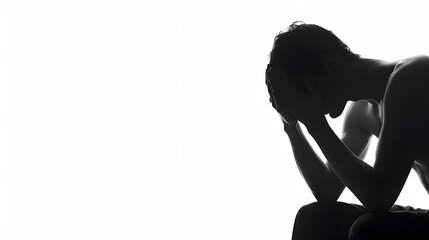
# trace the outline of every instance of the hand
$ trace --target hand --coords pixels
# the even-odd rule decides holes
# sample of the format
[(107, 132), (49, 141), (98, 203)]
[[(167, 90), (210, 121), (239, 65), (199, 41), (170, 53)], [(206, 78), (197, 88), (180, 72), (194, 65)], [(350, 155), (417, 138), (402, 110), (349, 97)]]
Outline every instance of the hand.
[[(282, 76), (273, 75), (277, 73), (276, 72), (272, 73), (272, 67), (268, 66), (267, 65), (266, 74), (266, 83), (270, 97), (269, 101), (272, 103), (273, 109), (274, 107), (280, 116), (284, 124), (289, 126), (293, 126), (297, 124), (297, 119), (294, 117), (292, 115), (283, 105), (281, 99), (280, 100), (281, 96), (282, 95), (278, 94), (277, 89), (273, 89), (270, 78), (271, 79), (275, 77), (280, 77)], [(276, 94), (273, 93), (276, 91)]]
[(276, 102), (276, 105), (280, 105), (293, 115), (298, 120), (307, 126), (325, 119), (324, 117), (322, 101), (321, 97), (310, 75), (306, 73), (303, 74), (303, 81), (308, 91), (307, 93), (297, 89), (291, 82), (290, 80), (287, 80), (286, 74), (281, 67), (272, 67), (270, 72), (272, 77), (269, 78), (269, 82), (272, 87)]
[[(297, 121), (297, 119), (283, 106), (282, 101), (277, 98), (277, 100), (275, 94), (273, 93), (274, 91), (269, 81), (268, 80), (267, 84), (270, 94), (270, 101), (272, 104), (272, 105), (276, 110), (280, 116), (283, 122), (288, 125), (296, 125)], [(278, 96), (280, 96), (279, 93)]]

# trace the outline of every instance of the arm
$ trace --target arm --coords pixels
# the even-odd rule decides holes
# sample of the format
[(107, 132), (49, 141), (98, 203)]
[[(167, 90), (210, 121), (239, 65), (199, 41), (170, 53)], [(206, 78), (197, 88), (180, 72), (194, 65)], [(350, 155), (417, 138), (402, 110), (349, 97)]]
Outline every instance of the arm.
[(307, 184), (318, 201), (336, 201), (344, 189), (344, 186), (338, 179), (332, 171), (319, 157), (314, 151), (305, 137), (297, 121), (286, 109), (283, 105), (281, 99), (282, 98), (277, 89), (273, 87), (271, 81), (275, 78), (281, 79), (285, 76), (281, 76), (282, 71), (278, 68), (270, 68), (268, 65), (266, 72), (266, 82), (272, 105), (277, 111), (281, 117), (283, 122), (285, 131), (289, 137), (292, 148), (298, 168), (301, 174), (304, 178)]
[[(270, 101), (272, 105), (278, 112), (282, 118), (284, 125), (284, 130), (288, 135), (290, 140), (297, 165), (307, 184), (318, 201), (336, 201), (344, 189), (344, 184), (338, 178), (329, 166), (319, 158), (310, 145), (302, 132), (300, 127), (295, 118), (291, 116), (289, 112), (282, 103), (282, 94), (279, 93), (277, 88), (272, 86), (272, 80), (285, 78), (280, 68), (273, 68), (267, 67), (266, 74), (266, 82), (270, 96)], [(364, 158), (371, 134), (362, 127), (361, 117), (366, 109), (365, 105), (361, 103), (354, 103), (346, 115), (343, 133), (343, 141), (354, 153)]]
[(344, 189), (344, 185), (339, 180), (327, 165), (315, 152), (305, 137), (300, 127), (298, 122), (295, 126), (288, 126), (288, 124), (284, 124), (284, 129), (289, 138), (295, 159), (298, 169), (315, 197), (319, 201), (336, 201)]
[(362, 159), (364, 159), (367, 153), (370, 143), (372, 135), (372, 132), (370, 131), (369, 122), (372, 117), (370, 111), (369, 103), (365, 101), (352, 102), (345, 114), (341, 140), (344, 144), (349, 149), (357, 156)]
[[(295, 158), (296, 163), (307, 184), (318, 201), (336, 201), (343, 191), (345, 187), (328, 165), (317, 155), (305, 137), (301, 129), (299, 124), (290, 124), (284, 123), (284, 131), (288, 134)], [(365, 110), (366, 112), (366, 102), (353, 103), (346, 114), (343, 130), (343, 143), (357, 155), (364, 158), (370, 141), (371, 135), (362, 125), (362, 117)]]
[(419, 117), (418, 112), (413, 104), (416, 100), (410, 98), (411, 92), (406, 84), (401, 84), (400, 78), (395, 81), (392, 79), (393, 84), (387, 88), (385, 98), (385, 102), (383, 127), (381, 131), (374, 168), (362, 161), (339, 140), (327, 123), (325, 117), (307, 125), (310, 133), (314, 138), (332, 166), (335, 173), (341, 180), (355, 195), (362, 203), (365, 207), (371, 211), (386, 211), (394, 204), (407, 178), (414, 161), (412, 153), (413, 140), (412, 136), (415, 136), (416, 131), (412, 129), (413, 124), (411, 120)]

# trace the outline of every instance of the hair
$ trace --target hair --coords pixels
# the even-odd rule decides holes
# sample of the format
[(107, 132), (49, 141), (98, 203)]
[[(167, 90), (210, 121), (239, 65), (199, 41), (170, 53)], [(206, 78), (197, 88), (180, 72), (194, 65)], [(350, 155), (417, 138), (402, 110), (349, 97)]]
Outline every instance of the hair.
[(304, 88), (304, 84), (300, 80), (304, 71), (315, 77), (320, 76), (324, 73), (324, 69), (322, 60), (324, 54), (330, 54), (337, 58), (338, 61), (347, 62), (354, 60), (359, 59), (359, 55), (352, 52), (349, 47), (330, 31), (314, 24), (306, 24), (300, 21), (296, 21), (289, 26), (286, 31), (279, 32), (275, 37), (273, 47), (270, 53), (270, 65), (274, 65), (281, 66), (287, 74), (291, 76), (296, 86), (300, 88)]

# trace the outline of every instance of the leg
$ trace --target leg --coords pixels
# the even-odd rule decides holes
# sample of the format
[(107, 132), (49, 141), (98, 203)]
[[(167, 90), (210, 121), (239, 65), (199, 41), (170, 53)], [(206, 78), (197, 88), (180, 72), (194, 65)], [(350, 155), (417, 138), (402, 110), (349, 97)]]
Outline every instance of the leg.
[(427, 230), (429, 227), (429, 218), (414, 212), (401, 211), (397, 212), (391, 212), (366, 214), (358, 218), (351, 228), (350, 233), (350, 240), (360, 240), (385, 239), (394, 240), (405, 239), (410, 240), (429, 239), (429, 234)]
[(350, 228), (357, 218), (365, 214), (365, 210), (354, 205), (338, 202), (326, 203), (316, 202), (303, 206), (298, 212), (295, 221), (292, 237), (293, 240), (321, 239), (340, 240), (340, 239), (347, 240), (348, 238)]

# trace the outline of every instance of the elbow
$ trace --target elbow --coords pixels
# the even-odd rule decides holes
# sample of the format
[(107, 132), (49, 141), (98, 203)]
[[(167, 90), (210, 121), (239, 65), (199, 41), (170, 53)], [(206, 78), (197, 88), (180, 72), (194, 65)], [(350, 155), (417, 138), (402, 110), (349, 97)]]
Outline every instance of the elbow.
[(368, 211), (372, 213), (376, 213), (385, 212), (389, 211), (393, 205), (393, 202), (385, 198), (381, 198), (377, 197), (378, 198), (371, 199), (371, 201), (368, 201), (364, 204), (363, 204)]
[(378, 187), (371, 188), (364, 194), (362, 194), (360, 200), (363, 205), (369, 212), (373, 213), (377, 213), (386, 212), (390, 210), (396, 200), (397, 196), (390, 189), (384, 186), (376, 186)]
[(332, 196), (325, 196), (315, 195), (315, 196), (317, 200), (317, 202), (328, 203), (337, 202), (338, 197)]
[(338, 199), (342, 192), (343, 191), (327, 191), (325, 192), (313, 192), (313, 194), (319, 203), (320, 202), (328, 203), (331, 202), (337, 202)]
[(345, 188), (345, 187), (342, 183), (335, 185), (331, 185), (323, 187), (315, 188), (319, 190), (317, 191), (313, 191), (316, 189), (312, 189), (313, 194), (319, 203), (320, 202), (337, 202), (338, 199), (342, 193)]
[(375, 204), (364, 204), (365, 208), (371, 213), (376, 213), (385, 212), (389, 211), (392, 206), (391, 204), (377, 203)]

